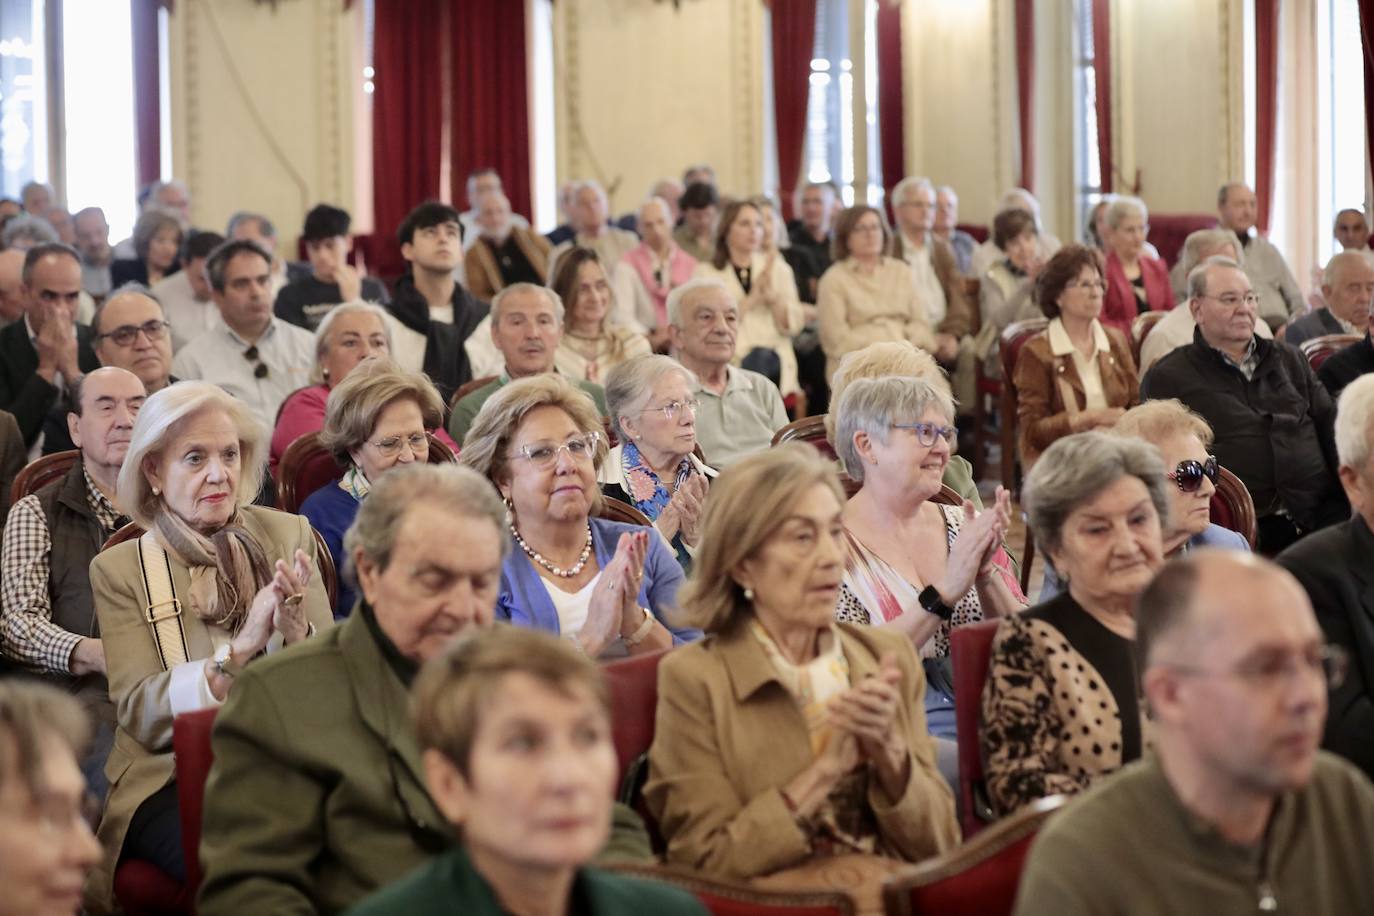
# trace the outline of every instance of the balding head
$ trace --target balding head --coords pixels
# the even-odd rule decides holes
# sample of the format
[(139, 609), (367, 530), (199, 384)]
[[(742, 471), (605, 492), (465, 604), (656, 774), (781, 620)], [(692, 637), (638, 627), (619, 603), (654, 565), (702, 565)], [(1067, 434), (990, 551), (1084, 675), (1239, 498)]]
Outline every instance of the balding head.
[(146, 398), (146, 391), (139, 377), (124, 368), (106, 366), (88, 373), (71, 387), (72, 408), (68, 416), (68, 427), (72, 440), (81, 451), (83, 460), (94, 476), (108, 480), (116, 478), (127, 452), (135, 419)]
[(1367, 250), (1369, 245), (1370, 228), (1362, 210), (1347, 208), (1338, 212), (1333, 223), (1333, 235), (1341, 245), (1343, 250)]
[(673, 225), (673, 212), (668, 203), (659, 197), (651, 197), (642, 204), (636, 216), (636, 223), (639, 233), (650, 248), (659, 251), (670, 242)]
[(0, 250), (0, 324), (6, 324), (16, 320), (23, 314), (25, 306), (25, 297), (23, 291), (22, 275), (25, 253), (18, 250)]
[(1374, 304), (1374, 265), (1359, 251), (1344, 251), (1332, 257), (1326, 266), (1323, 276), (1322, 292), (1332, 313), (1362, 330), (1367, 327)]

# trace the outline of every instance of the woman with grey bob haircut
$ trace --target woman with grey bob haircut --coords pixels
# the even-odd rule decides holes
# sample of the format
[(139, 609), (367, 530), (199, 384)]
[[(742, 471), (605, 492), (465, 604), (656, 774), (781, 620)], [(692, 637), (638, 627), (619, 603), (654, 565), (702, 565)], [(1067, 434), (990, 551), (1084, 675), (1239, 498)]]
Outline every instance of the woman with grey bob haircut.
[(953, 703), (954, 688), (949, 657), (949, 634), (952, 627), (1013, 613), (1026, 605), (1001, 541), (1010, 522), (1010, 497), (1000, 486), (992, 504), (979, 514), (967, 500), (951, 505), (936, 503), (955, 440), (953, 404), (947, 392), (923, 379), (909, 377), (863, 378), (850, 382), (832, 408), (837, 417), (835, 445), (849, 475), (863, 484), (843, 509), (845, 567), (836, 614), (838, 621), (889, 627), (905, 635), (923, 657), (927, 683), (925, 700), (928, 729), (937, 738), (942, 772), (957, 782), (957, 735)]
[(1164, 562), (1163, 531), (1168, 519), (1169, 501), (1164, 465), (1157, 449), (1145, 441), (1094, 431), (1063, 437), (1048, 447), (1027, 477), (1023, 499), (1032, 532), (1068, 586), (1062, 594), (1002, 621), (994, 638), (983, 699), (980, 738), (992, 808), (1003, 815), (1049, 794), (1077, 794), (1141, 755), (1145, 740), (1144, 710), (1138, 699), (1134, 660), (1136, 599)]
[(692, 554), (697, 546), (702, 507), (708, 490), (708, 480), (718, 473), (696, 456), (695, 418), (699, 403), (694, 392), (696, 379), (684, 366), (667, 356), (647, 355), (628, 360), (612, 368), (606, 377), (605, 393), (610, 421), (621, 443), (611, 450), (600, 469), (598, 478), (604, 495), (634, 504), (673, 547), (679, 563), (688, 571)]

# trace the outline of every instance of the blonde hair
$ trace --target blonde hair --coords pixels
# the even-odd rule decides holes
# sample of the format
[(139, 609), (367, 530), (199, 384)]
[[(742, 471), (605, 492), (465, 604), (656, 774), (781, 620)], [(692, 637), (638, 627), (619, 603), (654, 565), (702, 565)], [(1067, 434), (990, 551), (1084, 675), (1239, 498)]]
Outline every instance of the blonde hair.
[(733, 575), (740, 565), (758, 553), (787, 519), (790, 507), (817, 483), (826, 485), (842, 506), (846, 499), (833, 466), (812, 447), (800, 442), (786, 443), (746, 457), (726, 470), (711, 487), (702, 521), (700, 549), (695, 558), (691, 575), (679, 593), (679, 602), (685, 619), (711, 633), (727, 630), (754, 612)]
[(443, 400), (426, 375), (402, 371), (391, 359), (371, 358), (363, 361), (340, 382), (332, 388), (327, 399), (324, 423), (320, 436), (320, 444), (332, 453), (339, 464), (345, 467), (351, 463), (350, 451), (360, 447), (372, 433), (380, 415), (387, 406), (400, 399), (412, 399), (420, 409), (426, 430), (436, 428), (443, 422)]
[[(830, 404), (838, 404), (845, 387), (859, 378), (912, 377), (924, 380), (941, 395), (954, 403), (951, 386), (944, 371), (930, 354), (907, 341), (886, 341), (871, 344), (842, 357), (830, 381), (831, 393)], [(826, 435), (831, 445), (835, 445), (835, 416), (833, 411), (825, 416)]]
[(1116, 434), (1140, 439), (1155, 444), (1176, 435), (1195, 435), (1205, 448), (1209, 448), (1213, 440), (1213, 431), (1205, 419), (1175, 398), (1148, 401), (1126, 411), (1110, 431)]
[(167, 387), (150, 396), (138, 412), (127, 453), (118, 477), (116, 503), (120, 510), (146, 530), (154, 527), (156, 517), (165, 511), (161, 495), (155, 495), (143, 469), (146, 461), (159, 459), (162, 451), (190, 420), (210, 410), (223, 411), (238, 432), (241, 468), (234, 496), (236, 512), (252, 502), (258, 495), (265, 471), (267, 431), (244, 403), (234, 398), (218, 386), (208, 382), (187, 380)]
[(497, 624), (462, 637), (423, 667), (412, 690), (412, 715), (420, 750), (438, 750), (469, 780), (472, 746), (484, 712), (501, 701), (504, 676), (524, 673), (564, 696), (571, 696), (579, 687), (588, 693), (600, 712), (610, 718), (609, 692), (597, 665), (564, 640), (541, 630)]
[[(497, 390), (483, 405), (465, 437), (459, 459), (460, 463), (477, 471), (499, 487), (508, 476), (510, 443), (527, 415), (539, 407), (549, 406), (561, 409), (582, 433), (599, 433), (599, 438), (594, 453), (594, 465), (598, 472), (609, 448), (599, 413), (590, 395), (558, 374), (543, 374), (513, 381)], [(599, 488), (594, 497), (596, 508), (601, 504)]]

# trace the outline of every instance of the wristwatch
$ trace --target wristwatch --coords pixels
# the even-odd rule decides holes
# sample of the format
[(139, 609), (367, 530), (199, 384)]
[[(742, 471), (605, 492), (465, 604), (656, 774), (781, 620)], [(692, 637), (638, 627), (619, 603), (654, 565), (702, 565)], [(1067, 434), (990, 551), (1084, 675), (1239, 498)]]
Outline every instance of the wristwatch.
[(627, 646), (636, 646), (644, 640), (649, 634), (653, 628), (656, 620), (650, 611), (646, 608), (640, 607), (644, 614), (644, 619), (634, 632), (623, 637), (624, 641)]
[(944, 621), (950, 621), (955, 609), (945, 603), (937, 588), (929, 584), (918, 596), (919, 603), (926, 611), (938, 617)]
[(228, 642), (218, 648), (214, 654), (213, 659), (216, 669), (222, 677), (235, 678), (242, 672), (243, 667), (232, 662), (232, 647)]

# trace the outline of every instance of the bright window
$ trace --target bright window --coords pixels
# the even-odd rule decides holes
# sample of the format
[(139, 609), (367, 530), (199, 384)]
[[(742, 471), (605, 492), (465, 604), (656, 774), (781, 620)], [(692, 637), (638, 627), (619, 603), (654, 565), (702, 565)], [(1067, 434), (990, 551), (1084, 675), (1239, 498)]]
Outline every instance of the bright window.
[(130, 0), (63, 0), (63, 33), (66, 199), (73, 212), (89, 205), (103, 208), (114, 240), (130, 234), (136, 217), (136, 188), (134, 102)]
[(1335, 214), (1345, 208), (1363, 209), (1365, 204), (1365, 103), (1362, 76), (1363, 64), (1359, 19), (1359, 0), (1321, 0), (1318, 5), (1318, 67), (1317, 82), (1318, 104), (1318, 252), (1320, 263), (1325, 264), (1338, 246), (1330, 234)]
[(857, 123), (868, 136), (868, 185), (865, 196), (869, 201), (881, 201), (883, 192), (879, 150), (876, 51), (876, 1), (864, 0), (864, 35), (851, 36), (848, 3), (843, 0), (818, 0), (815, 41), (811, 66), (804, 154), (804, 179), (809, 182), (834, 182), (840, 189), (843, 202), (847, 207), (855, 203), (854, 183), (856, 179), (853, 40), (863, 42), (865, 66), (865, 97), (859, 101), (864, 109)]
[(1074, 122), (1078, 126), (1075, 147), (1076, 180), (1082, 212), (1086, 213), (1102, 198), (1102, 184), (1098, 130), (1093, 31), (1092, 0), (1077, 0), (1075, 12), (1075, 47), (1077, 52), (1074, 67), (1075, 94), (1074, 99), (1076, 108)]
[(48, 166), (46, 60), (44, 22), (44, 5), (42, 0), (0, 0), (0, 160), (3, 164), (0, 188), (4, 196), (18, 198), (23, 185), (31, 181), (47, 181), (49, 176)]

